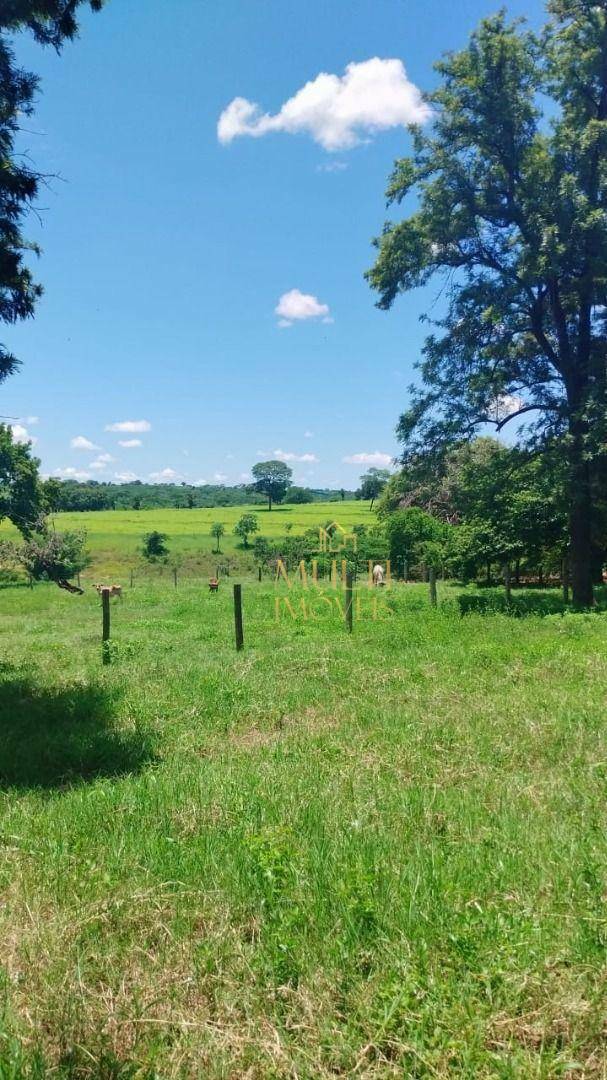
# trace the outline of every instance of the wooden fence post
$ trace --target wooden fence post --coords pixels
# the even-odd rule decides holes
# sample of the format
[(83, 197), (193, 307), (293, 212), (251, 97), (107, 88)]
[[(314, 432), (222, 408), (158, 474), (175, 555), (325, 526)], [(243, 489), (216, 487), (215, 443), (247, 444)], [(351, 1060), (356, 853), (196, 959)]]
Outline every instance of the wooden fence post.
[(262, 569), (261, 565), (259, 565), (258, 570), (258, 580), (261, 584), (262, 578)]
[(506, 598), (506, 602), (510, 605), (511, 597), (511, 579), (510, 566), (507, 561), (504, 565), (504, 582)]
[(428, 574), (429, 586), (430, 603), (433, 607), (437, 605), (436, 568), (431, 567)]
[(344, 613), (346, 626), (347, 630), (352, 634), (353, 626), (353, 579), (351, 571), (347, 570), (346, 575), (345, 602), (345, 609)]
[(110, 592), (109, 588), (102, 588), (102, 660), (103, 664), (110, 664)]
[(233, 587), (234, 607), (235, 635), (236, 648), (238, 652), (243, 649), (244, 641), (243, 628), (242, 605), (242, 589), (240, 584), (235, 584)]

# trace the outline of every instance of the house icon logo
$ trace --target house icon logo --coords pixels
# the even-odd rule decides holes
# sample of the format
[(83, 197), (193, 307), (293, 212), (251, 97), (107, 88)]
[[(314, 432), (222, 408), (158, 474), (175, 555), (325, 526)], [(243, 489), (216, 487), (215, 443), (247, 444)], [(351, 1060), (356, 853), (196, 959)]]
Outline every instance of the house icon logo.
[(349, 546), (355, 553), (357, 550), (357, 538), (355, 533), (348, 532), (336, 520), (325, 527), (320, 527), (319, 532), (319, 549), (321, 553), (336, 553), (344, 550)]

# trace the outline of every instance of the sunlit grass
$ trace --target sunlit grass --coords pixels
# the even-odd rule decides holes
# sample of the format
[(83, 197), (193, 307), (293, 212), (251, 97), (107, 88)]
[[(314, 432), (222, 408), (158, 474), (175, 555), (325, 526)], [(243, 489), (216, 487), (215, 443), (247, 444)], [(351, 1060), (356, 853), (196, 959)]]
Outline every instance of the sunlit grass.
[[(222, 522), (226, 531), (220, 543), (221, 556), (228, 556), (237, 568), (252, 567), (252, 558), (233, 534), (234, 526), (243, 513), (254, 513), (258, 519), (260, 535), (271, 537), (284, 536), (289, 530), (297, 534), (336, 520), (347, 530), (355, 524), (375, 525), (377, 519), (368, 502), (342, 501), (333, 503), (276, 506), (270, 513), (265, 506), (218, 507), (207, 509), (162, 509), (134, 511), (103, 511), (57, 514), (54, 519), (57, 530), (84, 529), (93, 561), (89, 579), (105, 573), (126, 581), (132, 568), (144, 571), (140, 553), (143, 535), (155, 529), (167, 535), (170, 560), (179, 564), (184, 575), (208, 574), (221, 560), (214, 553), (216, 542), (209, 532), (212, 522)], [(5, 521), (0, 526), (0, 533), (17, 537), (16, 531)], [(161, 570), (157, 567), (152, 570), (157, 576)]]
[(230, 588), (138, 586), (113, 606), (112, 665), (102, 668), (98, 597), (70, 598), (51, 586), (0, 591), (0, 808), (0, 931), (4, 1010), (0, 1024), (0, 1076), (167, 1077), (601, 1076), (604, 1072), (605, 838), (607, 631), (603, 615), (512, 618), (502, 614), (460, 616), (455, 590), (439, 585), (439, 609), (430, 610), (424, 586), (402, 586), (384, 595), (375, 620), (366, 594), (351, 638), (334, 604), (295, 622), (284, 606), (276, 623), (274, 588), (244, 581), (245, 651), (234, 651)]

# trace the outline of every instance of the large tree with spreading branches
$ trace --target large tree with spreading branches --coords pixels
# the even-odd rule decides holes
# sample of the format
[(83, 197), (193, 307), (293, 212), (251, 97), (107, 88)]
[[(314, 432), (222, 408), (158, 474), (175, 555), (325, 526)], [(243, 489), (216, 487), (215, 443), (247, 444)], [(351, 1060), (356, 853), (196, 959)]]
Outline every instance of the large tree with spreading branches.
[(560, 439), (568, 460), (569, 547), (574, 603), (585, 607), (593, 602), (592, 564), (598, 538), (595, 505), (603, 501), (607, 484), (606, 412), (607, 393), (607, 0), (548, 0), (549, 21), (539, 37), (500, 14), (483, 21), (465, 50), (447, 56), (437, 65), (441, 84), (430, 97), (434, 115), (428, 131), (415, 130), (413, 155), (397, 163), (388, 188), (389, 203), (400, 204), (412, 191), (418, 194), (417, 206), (403, 221), (387, 224), (377, 243), (377, 261), (368, 276), (383, 308), (390, 308), (398, 295), (442, 276), (441, 312), (425, 342), (419, 384), (398, 429), (406, 458), (437, 453), (489, 423), (499, 431), (520, 417), (519, 434), (541, 444)]

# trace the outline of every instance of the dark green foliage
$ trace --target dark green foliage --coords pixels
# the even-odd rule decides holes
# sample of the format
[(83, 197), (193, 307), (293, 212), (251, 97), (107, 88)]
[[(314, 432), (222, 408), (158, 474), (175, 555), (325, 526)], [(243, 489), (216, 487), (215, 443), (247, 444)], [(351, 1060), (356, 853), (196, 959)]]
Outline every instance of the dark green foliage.
[(32, 456), (30, 443), (21, 444), (14, 442), (10, 428), (0, 423), (0, 520), (7, 517), (26, 536), (30, 534), (38, 522), (42, 519), (45, 508), (44, 489), (40, 482), (38, 472), (39, 461)]
[(245, 548), (249, 546), (248, 542), (249, 536), (259, 530), (259, 525), (257, 517), (253, 514), (249, 513), (245, 513), (240, 517), (233, 530), (235, 535), (239, 536), (242, 540)]
[(446, 557), (450, 532), (449, 527), (419, 508), (414, 507), (393, 512), (385, 521), (385, 528), (388, 539), (390, 557), (395, 568), (405, 562), (411, 567), (421, 564), (438, 568)]
[(289, 487), (292, 471), (284, 462), (274, 460), (260, 462), (254, 465), (251, 471), (255, 482), (254, 487), (257, 492), (266, 495), (268, 502), (268, 509), (272, 510), (272, 504), (283, 500)]
[(167, 557), (169, 549), (166, 544), (168, 538), (166, 534), (154, 530), (144, 535), (143, 540), (142, 553), (146, 559), (151, 560)]
[(360, 487), (356, 493), (356, 497), (366, 501), (370, 500), (372, 510), (374, 501), (381, 493), (390, 479), (390, 472), (386, 469), (381, 469), (373, 467), (360, 477), (361, 482)]
[(314, 497), (310, 489), (294, 486), (289, 488), (284, 500), (287, 504), (306, 504), (314, 502)]
[(448, 55), (437, 67), (442, 83), (432, 96), (434, 123), (429, 133), (415, 132), (414, 156), (397, 164), (388, 189), (389, 202), (400, 204), (414, 188), (420, 197), (417, 209), (398, 224), (388, 223), (377, 242), (378, 258), (368, 276), (383, 308), (390, 307), (398, 295), (440, 277), (444, 280), (446, 310), (425, 342), (420, 385), (398, 427), (406, 460), (434, 454), (489, 422), (500, 430), (516, 416), (536, 417), (536, 440), (553, 442), (559, 435), (568, 460), (569, 541), (575, 600), (580, 605), (592, 603), (591, 570), (596, 488), (607, 488), (604, 454), (607, 395), (605, 320), (607, 293), (607, 9), (606, 0), (554, 0), (547, 6), (553, 17), (541, 40), (500, 14), (483, 21), (464, 51)]
[(64, 533), (57, 533), (46, 529), (29, 537), (16, 551), (17, 559), (33, 580), (48, 580), (56, 583), (68, 581), (90, 564), (90, 558), (86, 550), (86, 534), (82, 532), (68, 531)]

